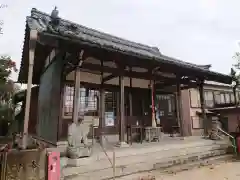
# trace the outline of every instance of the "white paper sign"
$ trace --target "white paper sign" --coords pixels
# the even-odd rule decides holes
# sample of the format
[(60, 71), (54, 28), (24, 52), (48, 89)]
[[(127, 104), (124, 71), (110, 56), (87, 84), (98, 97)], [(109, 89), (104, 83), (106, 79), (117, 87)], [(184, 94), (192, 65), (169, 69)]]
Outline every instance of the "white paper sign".
[(105, 112), (105, 125), (108, 126), (114, 126), (114, 112)]

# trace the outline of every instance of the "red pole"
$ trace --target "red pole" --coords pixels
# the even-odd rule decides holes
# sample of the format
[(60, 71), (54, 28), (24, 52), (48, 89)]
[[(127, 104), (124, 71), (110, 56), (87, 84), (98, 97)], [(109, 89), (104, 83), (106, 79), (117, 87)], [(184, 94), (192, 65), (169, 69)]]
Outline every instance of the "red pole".
[(154, 95), (154, 85), (152, 81), (151, 82), (151, 91), (152, 105), (152, 113), (155, 117), (155, 108)]
[(151, 92), (152, 106), (152, 127), (156, 127), (155, 112), (155, 105), (154, 90), (154, 81), (150, 81), (151, 87)]

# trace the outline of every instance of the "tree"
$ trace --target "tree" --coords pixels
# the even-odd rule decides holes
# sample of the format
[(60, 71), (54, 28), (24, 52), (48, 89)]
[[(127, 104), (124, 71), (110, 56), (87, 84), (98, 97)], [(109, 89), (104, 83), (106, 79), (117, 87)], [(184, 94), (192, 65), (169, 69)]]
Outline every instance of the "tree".
[[(237, 95), (236, 92), (237, 88), (239, 88), (240, 84), (240, 53), (238, 52), (237, 51), (233, 57), (235, 60), (236, 58), (236, 62), (233, 66), (233, 68), (231, 68), (231, 76), (233, 80), (234, 84), (233, 85), (233, 90), (235, 101), (236, 107), (238, 107), (240, 102), (239, 99), (240, 101), (239, 93), (237, 97)], [(240, 131), (240, 118), (238, 114), (237, 117), (238, 125), (236, 129), (238, 130), (236, 131)], [(238, 97), (238, 100), (237, 102), (237, 98)]]
[(232, 57), (237, 61), (235, 62), (237, 63), (233, 64), (233, 68), (231, 68), (231, 76), (233, 79), (235, 88), (238, 88), (240, 85), (240, 52), (236, 52), (234, 56)]
[(17, 71), (15, 62), (9, 57), (11, 56), (0, 56), (0, 116), (0, 127), (2, 128), (0, 131), (3, 134), (1, 135), (6, 134), (2, 132), (6, 132), (6, 127), (13, 117), (14, 109), (11, 102), (12, 98), (12, 96), (15, 90), (15, 86), (13, 82), (10, 78), (11, 73), (15, 71), (16, 72)]
[(10, 56), (0, 56), (0, 102), (6, 101), (7, 99), (7, 95), (8, 93), (13, 91), (14, 89), (13, 81), (10, 78), (10, 76), (13, 71), (17, 73), (16, 64), (14, 61), (13, 62)]

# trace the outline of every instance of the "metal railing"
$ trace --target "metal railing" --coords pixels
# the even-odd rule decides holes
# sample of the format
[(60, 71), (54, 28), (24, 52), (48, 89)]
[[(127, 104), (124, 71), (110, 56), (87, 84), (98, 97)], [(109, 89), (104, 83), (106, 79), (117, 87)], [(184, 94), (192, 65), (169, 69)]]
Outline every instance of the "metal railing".
[[(218, 130), (219, 131), (230, 138), (232, 141), (231, 140), (232, 143), (231, 144), (234, 149), (234, 153), (237, 154), (237, 149), (235, 137), (234, 137), (226, 132), (220, 128), (219, 127), (217, 128)], [(218, 137), (222, 139), (223, 139), (221, 136), (217, 134)]]
[[(104, 153), (108, 159), (113, 169), (113, 180), (115, 180), (116, 172), (116, 162), (115, 164), (116, 160), (115, 151), (114, 147), (110, 149), (112, 149), (112, 162), (111, 159), (107, 153), (106, 149), (103, 147), (101, 143), (100, 144), (100, 145), (102, 149), (104, 152)], [(107, 139), (105, 135), (102, 135), (108, 144), (110, 144)]]
[[(116, 162), (115, 149), (114, 147), (110, 148), (112, 149), (112, 161), (111, 158), (107, 152), (107, 151), (100, 142), (99, 144), (108, 160), (112, 167), (113, 171), (113, 180), (115, 180), (116, 172)], [(110, 145), (110, 144), (106, 136), (102, 134), (102, 137), (105, 139), (106, 143)], [(92, 126), (93, 139), (95, 138), (94, 133), (94, 128), (97, 128), (94, 126)], [(94, 144), (94, 139), (92, 142), (92, 147)]]

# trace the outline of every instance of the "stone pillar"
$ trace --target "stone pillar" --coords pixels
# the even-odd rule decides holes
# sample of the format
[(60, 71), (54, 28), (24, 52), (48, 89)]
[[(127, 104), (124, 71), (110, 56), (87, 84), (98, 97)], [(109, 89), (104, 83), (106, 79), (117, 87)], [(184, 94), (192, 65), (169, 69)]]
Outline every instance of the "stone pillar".
[(181, 93), (181, 86), (179, 78), (176, 85), (176, 91), (177, 89), (176, 96), (176, 104), (177, 110), (176, 108), (177, 112), (176, 110), (177, 114), (177, 118), (180, 128), (180, 135), (183, 136), (185, 135), (184, 130), (184, 126), (182, 113), (183, 109), (182, 108)]
[(207, 120), (208, 121), (207, 119), (206, 112), (205, 99), (203, 85), (204, 87), (204, 80), (202, 80), (199, 85), (200, 102), (201, 106), (202, 117), (203, 121), (204, 131), (204, 135), (205, 137), (208, 136), (208, 124)]

